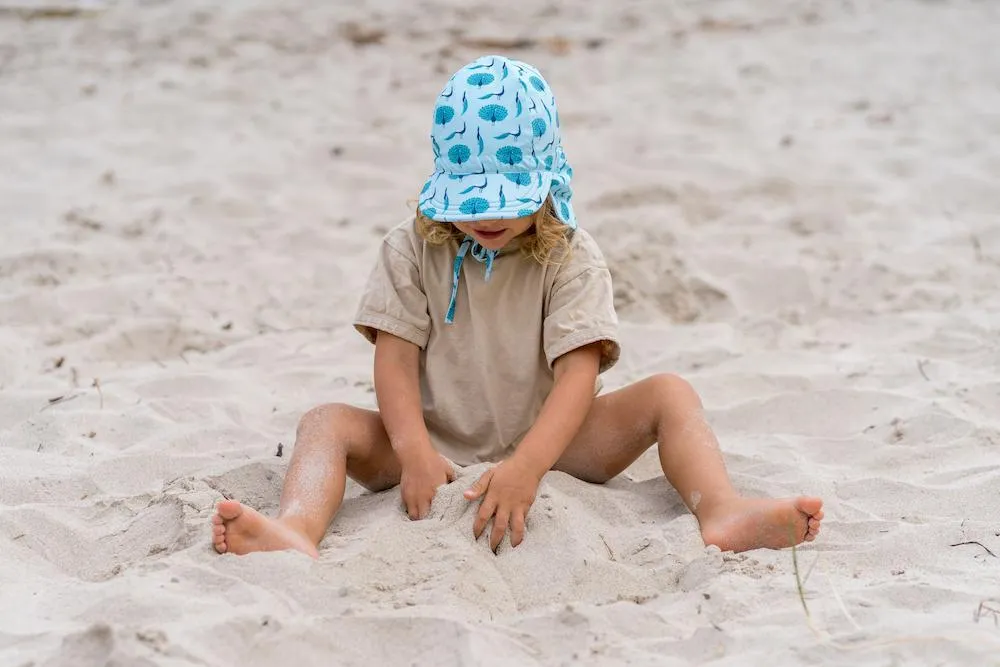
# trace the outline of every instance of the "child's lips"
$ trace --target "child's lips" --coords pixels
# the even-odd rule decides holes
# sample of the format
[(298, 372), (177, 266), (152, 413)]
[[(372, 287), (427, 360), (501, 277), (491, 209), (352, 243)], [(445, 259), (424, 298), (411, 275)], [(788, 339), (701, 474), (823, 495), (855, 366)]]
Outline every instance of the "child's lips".
[(485, 238), (498, 238), (503, 234), (505, 230), (488, 231), (486, 230), (475, 230), (477, 234)]

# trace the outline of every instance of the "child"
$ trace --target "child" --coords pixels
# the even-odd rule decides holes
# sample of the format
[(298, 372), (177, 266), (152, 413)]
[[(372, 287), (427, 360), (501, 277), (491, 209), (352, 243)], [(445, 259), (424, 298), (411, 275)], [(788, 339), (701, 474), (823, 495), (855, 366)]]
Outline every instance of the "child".
[(457, 71), (439, 96), (433, 118), (432, 143), (436, 169), (421, 191), (417, 215), (386, 235), (354, 324), (375, 346), (374, 377), (379, 413), (347, 405), (324, 405), (307, 412), (300, 422), (277, 518), (268, 518), (232, 500), (220, 502), (213, 520), (214, 549), (239, 554), (262, 550), (297, 549), (313, 556), (343, 499), (347, 475), (374, 492), (400, 485), (403, 504), (411, 520), (426, 517), (438, 487), (456, 479), (452, 464), (496, 463), (464, 495), (480, 503), (472, 532), (477, 540), (492, 519), (489, 542), (494, 551), (507, 533), (514, 548), (525, 538), (526, 519), (543, 474), (555, 469), (592, 483), (603, 483), (620, 473), (656, 442), (664, 475), (698, 519), (703, 540), (726, 551), (784, 547), (816, 537), (823, 514), (820, 498), (754, 499), (740, 497), (730, 484), (716, 440), (704, 418), (699, 398), (687, 382), (673, 375), (657, 375), (603, 396), (597, 376), (617, 362), (619, 346), (610, 275), (600, 250), (587, 232), (578, 228), (571, 201), (572, 171), (561, 146), (559, 117), (551, 90), (535, 67), (502, 57), (488, 55)]

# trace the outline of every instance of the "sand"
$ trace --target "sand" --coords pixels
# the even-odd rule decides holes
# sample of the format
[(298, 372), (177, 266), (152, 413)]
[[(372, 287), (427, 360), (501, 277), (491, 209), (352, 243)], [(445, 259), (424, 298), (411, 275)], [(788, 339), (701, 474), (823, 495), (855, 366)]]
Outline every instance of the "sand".
[[(506, 2), (155, 1), (61, 5), (3, 0), (0, 31), (0, 665), (167, 665), (883, 665), (1000, 664), (1000, 194), (1000, 60), (996, 55), (1000, 5), (956, 0), (532, 3), (512, 12)], [(648, 454), (604, 488), (552, 473), (543, 480), (523, 547), (494, 554), (470, 537), (473, 512), (460, 495), (483, 468), (469, 468), (437, 497), (430, 520), (409, 523), (394, 491), (372, 496), (353, 486), (315, 561), (293, 553), (220, 556), (211, 551), (208, 522), (214, 503), (225, 495), (273, 512), (300, 414), (324, 400), (372, 406), (371, 349), (349, 324), (381, 235), (403, 217), (431, 165), (427, 136), (433, 99), (445, 77), (470, 58), (494, 50), (538, 64), (558, 93), (581, 221), (601, 243), (614, 271), (624, 347), (622, 361), (606, 378), (609, 389), (658, 371), (682, 373), (701, 392), (737, 487), (749, 495), (819, 494), (827, 503), (821, 539), (797, 552), (805, 612), (790, 550), (731, 554), (703, 548), (695, 524)]]

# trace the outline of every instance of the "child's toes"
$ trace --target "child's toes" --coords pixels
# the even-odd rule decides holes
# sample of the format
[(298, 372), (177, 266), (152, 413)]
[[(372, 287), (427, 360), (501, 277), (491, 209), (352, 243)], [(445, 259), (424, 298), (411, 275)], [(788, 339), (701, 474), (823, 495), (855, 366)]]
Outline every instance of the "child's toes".
[(213, 535), (217, 537), (225, 534), (225, 530), (224, 526), (220, 525), (213, 525)]
[(218, 514), (216, 512), (211, 518), (211, 522), (215, 525), (221, 526), (223, 525), (223, 521), (222, 517)]

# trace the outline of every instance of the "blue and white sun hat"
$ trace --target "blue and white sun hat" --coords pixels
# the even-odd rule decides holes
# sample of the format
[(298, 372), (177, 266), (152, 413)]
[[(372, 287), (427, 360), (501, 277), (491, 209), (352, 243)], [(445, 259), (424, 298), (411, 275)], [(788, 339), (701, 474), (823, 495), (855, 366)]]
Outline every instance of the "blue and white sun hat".
[[(435, 170), (421, 190), (418, 207), (424, 216), (436, 222), (449, 223), (521, 218), (536, 213), (550, 196), (558, 219), (572, 229), (577, 228), (571, 201), (572, 170), (567, 161), (561, 143), (559, 117), (553, 92), (537, 69), (528, 64), (501, 56), (485, 56), (465, 66), (451, 77), (436, 102), (431, 133)], [(469, 236), (459, 246), (454, 266), (451, 300), (446, 322), (453, 321), (459, 279), (464, 258), (468, 254), (486, 265), (486, 277), (488, 281), (497, 252), (486, 249)]]

